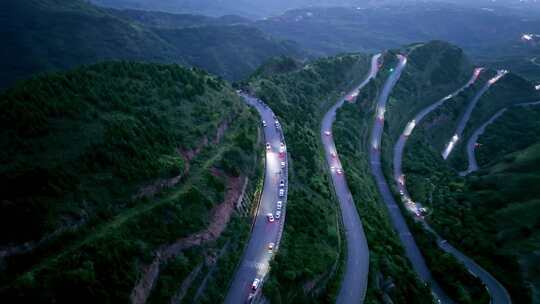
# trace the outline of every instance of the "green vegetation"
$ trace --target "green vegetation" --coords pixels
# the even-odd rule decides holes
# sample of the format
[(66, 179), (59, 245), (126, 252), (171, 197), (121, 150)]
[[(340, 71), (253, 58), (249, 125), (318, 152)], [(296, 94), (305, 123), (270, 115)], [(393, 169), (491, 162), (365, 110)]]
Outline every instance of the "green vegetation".
[[(355, 104), (347, 104), (337, 113), (333, 131), (340, 159), (345, 169), (348, 184), (359, 212), (369, 244), (370, 254), (370, 275), (367, 294), (365, 303), (383, 303), (389, 299), (394, 303), (410, 303), (414, 298), (414, 303), (432, 303), (430, 292), (417, 278), (408, 261), (403, 248), (389, 220), (387, 211), (380, 197), (370, 172), (368, 161), (368, 152), (369, 128), (373, 115), (370, 104), (357, 103)], [(369, 100), (373, 101), (375, 96), (371, 94)]]
[(512, 152), (522, 150), (535, 143), (540, 141), (540, 108), (538, 105), (520, 107), (522, 106), (511, 107), (500, 117), (496, 121), (495, 123), (488, 126), (478, 141), (482, 145), (476, 148), (476, 155), (479, 166), (481, 167), (501, 161), (503, 157)]
[[(126, 302), (142, 269), (153, 260), (156, 250), (209, 226), (215, 206), (223, 202), (227, 191), (240, 194), (239, 183), (246, 176), (256, 185), (261, 170), (255, 170), (258, 120), (254, 111), (247, 108), (226, 83), (201, 71), (172, 66), (119, 62), (93, 65), (65, 73), (42, 76), (20, 84), (0, 95), (0, 102), (3, 108), (1, 137), (2, 183), (7, 186), (1, 206), (2, 245), (18, 245), (25, 241), (45, 240), (28, 252), (11, 256), (3, 260), (0, 278), (0, 296), (7, 301), (74, 303), (111, 303)], [(229, 242), (232, 249), (219, 256), (216, 262), (227, 271), (210, 279), (225, 282), (232, 272), (233, 260), (237, 260), (249, 228), (246, 219), (233, 214), (230, 224), (220, 238), (192, 249), (208, 256)], [(186, 274), (196, 266), (200, 255), (187, 252), (181, 253), (165, 267), (164, 278), (158, 285), (158, 295), (168, 294), (160, 290), (173, 288), (167, 277)], [(208, 295), (219, 300), (218, 288), (210, 282)], [(19, 231), (17, 236), (6, 232)]]
[(420, 224), (408, 217), (408, 224), (432, 274), (443, 289), (456, 303), (467, 303), (471, 304), (482, 303), (486, 304), (490, 302), (490, 296), (486, 289), (480, 280), (470, 274), (463, 264), (458, 261), (451, 254), (446, 253), (439, 249), (435, 237), (424, 229)]
[[(528, 251), (531, 245), (523, 245), (528, 242), (538, 247), (538, 242), (534, 240), (535, 220), (527, 221), (528, 214), (536, 219), (534, 208), (530, 209), (528, 203), (538, 197), (533, 185), (537, 182), (534, 178), (534, 174), (526, 173), (538, 170), (531, 160), (525, 164), (517, 162), (513, 166), (525, 168), (521, 171), (507, 170), (495, 175), (492, 169), (480, 172), (465, 179), (458, 177), (455, 171), (440, 161), (438, 151), (432, 149), (425, 137), (424, 132), (419, 132), (413, 136), (407, 148), (404, 164), (404, 171), (407, 177), (407, 184), (414, 200), (426, 205), (432, 212), (428, 218), (434, 228), (454, 245), (485, 268), (507, 287), (514, 302), (526, 303), (530, 302), (530, 293), (524, 281), (524, 275), (518, 263), (534, 257), (533, 251)], [(510, 221), (502, 216), (507, 207), (512, 210), (512, 206), (518, 209), (524, 208), (522, 213), (513, 213), (514, 218)], [(538, 275), (532, 274), (529, 282), (538, 282)], [(533, 230), (529, 231), (519, 229), (521, 223)], [(508, 157), (506, 162), (514, 162), (513, 157)], [(518, 232), (505, 234), (505, 229)], [(523, 269), (529, 266), (522, 265)]]
[[(403, 71), (400, 79), (394, 88), (387, 104), (387, 114), (385, 118), (388, 122), (386, 126), (392, 140), (396, 140), (410, 119), (423, 108), (451, 93), (466, 83), (472, 75), (472, 67), (468, 59), (461, 49), (445, 42), (437, 41), (432, 41), (427, 43), (412, 45), (403, 49), (403, 53), (408, 53), (408, 62), (406, 67)], [(385, 66), (393, 66), (389, 63), (385, 62)]]
[(303, 303), (316, 301), (326, 303), (333, 302), (339, 285), (331, 283), (338, 278), (335, 271), (341, 263), (339, 242), (340, 234), (338, 218), (339, 214), (338, 206), (333, 196), (319, 138), (319, 124), (328, 107), (336, 100), (341, 91), (360, 81), (367, 71), (368, 57), (355, 55), (344, 55), (314, 62), (299, 70), (275, 75), (252, 78), (247, 86), (272, 108), (282, 123), (288, 146), (289, 158), (289, 187), (286, 223), (280, 250), (272, 264), (271, 274), (264, 287), (264, 293), (274, 303)]
[(170, 63), (190, 64), (203, 68), (228, 79), (241, 79), (253, 71), (266, 60), (274, 56), (287, 55), (303, 57), (303, 53), (292, 43), (275, 40), (253, 27), (242, 25), (234, 25), (234, 18), (199, 18), (188, 15), (167, 15), (167, 19), (158, 13), (145, 13), (147, 20), (166, 19), (162, 22), (172, 26), (164, 26), (155, 22), (140, 23), (136, 13), (114, 11), (96, 7), (83, 0), (4, 0), (0, 6), (0, 37), (3, 43), (3, 55), (0, 59), (0, 90), (18, 80), (26, 78), (35, 73), (47, 71), (71, 68), (81, 64), (87, 64), (107, 60), (131, 60)]
[[(446, 43), (435, 41), (426, 44), (412, 45), (405, 49), (409, 54), (409, 60), (407, 66), (389, 98), (383, 142), (383, 167), (391, 188), (395, 187), (391, 171), (391, 163), (394, 145), (409, 120), (413, 118), (415, 114), (428, 105), (442, 98), (465, 84), (472, 75), (472, 67), (466, 57), (460, 49)], [(407, 211), (402, 208), (402, 212), (409, 218), (409, 225), (431, 271), (436, 280), (450, 297), (460, 303), (489, 303), (489, 297), (479, 280), (475, 278), (453, 257), (440, 250), (431, 235), (407, 216)], [(430, 184), (424, 180), (410, 175), (410, 171), (406, 171), (407, 184), (414, 186), (408, 189), (413, 193), (413, 199), (424, 203), (416, 194), (424, 194), (422, 198), (426, 199)], [(412, 168), (405, 167), (404, 170), (432, 170), (433, 167), (418, 165)], [(468, 100), (465, 96), (469, 94), (467, 90), (457, 97), (464, 101)], [(408, 142), (407, 151), (411, 145), (419, 143)], [(422, 154), (410, 154), (421, 158)]]
[(532, 102), (540, 100), (540, 94), (535, 90), (533, 85), (528, 81), (512, 73), (510, 73), (501, 79), (488, 90), (480, 100), (474, 110), (463, 134), (463, 140), (459, 141), (455, 152), (451, 155), (450, 160), (454, 168), (461, 170), (467, 169), (466, 148), (466, 144), (467, 140), (478, 127), (486, 121), (500, 109), (516, 104), (524, 102)]

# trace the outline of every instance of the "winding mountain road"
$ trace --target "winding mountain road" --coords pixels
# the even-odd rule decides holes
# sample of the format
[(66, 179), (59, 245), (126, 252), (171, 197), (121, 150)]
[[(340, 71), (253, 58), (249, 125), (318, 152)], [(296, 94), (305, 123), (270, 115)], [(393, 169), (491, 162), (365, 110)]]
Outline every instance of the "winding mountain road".
[(444, 292), (432, 276), (418, 247), (392, 194), (384, 176), (381, 166), (381, 139), (384, 128), (384, 116), (386, 103), (393, 88), (399, 79), (402, 71), (406, 65), (407, 61), (406, 57), (402, 55), (398, 55), (399, 63), (393, 72), (386, 81), (377, 101), (377, 105), (376, 115), (371, 134), (370, 153), (370, 167), (380, 193), (389, 212), (390, 218), (395, 229), (405, 249), (405, 252), (419, 278), (424, 282), (430, 284), (434, 296), (442, 303), (453, 303), (449, 297)]
[[(393, 172), (394, 178), (397, 182), (399, 190), (404, 192), (404, 197), (409, 198), (405, 185), (404, 176), (402, 170), (402, 161), (404, 149), (407, 141), (416, 126), (430, 113), (439, 107), (445, 102), (453, 98), (476, 82), (483, 68), (476, 68), (474, 71), (472, 76), (468, 82), (463, 86), (449, 95), (421, 110), (406, 126), (402, 134), (399, 138), (394, 147), (393, 156)], [(417, 210), (416, 205), (412, 205), (409, 201), (406, 201), (406, 207), (414, 213), (418, 214), (421, 213)]]
[(487, 90), (508, 72), (507, 70), (498, 70), (496, 75), (487, 81), (485, 85), (477, 93), (469, 103), (463, 115), (459, 121), (454, 134), (450, 140), (441, 154), (444, 160), (446, 160), (459, 140), (462, 135), (465, 128), (471, 116), (471, 115), (479, 100), (487, 91)]
[(345, 268), (345, 272), (337, 299), (335, 303), (342, 304), (350, 304), (363, 303), (366, 293), (368, 280), (369, 264), (369, 252), (367, 240), (363, 228), (362, 223), (346, 181), (331, 132), (337, 109), (343, 105), (350, 96), (357, 96), (360, 89), (362, 89), (371, 79), (375, 77), (378, 71), (378, 61), (381, 55), (377, 54), (372, 57), (371, 64), (371, 68), (365, 80), (347, 95), (344, 100), (342, 97), (336, 104), (332, 106), (324, 116), (321, 126), (321, 136), (326, 158), (336, 195), (339, 201), (345, 233), (347, 245), (347, 258)]
[[(491, 117), (485, 122), (477, 129), (473, 133), (469, 139), (466, 147), (468, 159), (468, 169), (459, 173), (461, 176), (465, 176), (479, 169), (476, 158), (475, 154), (475, 150), (477, 146), (478, 138), (484, 133), (487, 126), (491, 124), (505, 112), (508, 108), (502, 108)], [(540, 105), (540, 100), (535, 102), (531, 102), (515, 104), (514, 106), (529, 106)]]
[[(269, 145), (266, 152), (264, 185), (249, 241), (231, 283), (225, 302), (230, 304), (245, 303), (258, 297), (265, 278), (269, 271), (269, 264), (274, 254), (278, 250), (284, 226), (288, 183), (287, 169), (288, 167), (286, 145), (281, 146), (284, 140), (280, 125), (271, 109), (260, 100), (244, 93), (239, 94), (246, 102), (258, 111), (262, 119), (267, 124), (264, 128), (264, 137)], [(280, 218), (276, 218), (277, 201), (282, 201)], [(274, 218), (273, 222), (268, 221), (268, 214), (273, 214)], [(258, 279), (257, 288), (253, 288), (254, 279)], [(283, 198), (279, 196), (280, 188), (284, 190)], [(284, 180), (284, 186), (280, 186), (280, 180)]]
[(438, 246), (446, 252), (452, 255), (464, 265), (471, 273), (482, 281), (491, 297), (491, 303), (496, 304), (511, 303), (511, 299), (506, 289), (489, 273), (471, 259), (452, 246), (432, 229), (427, 223), (421, 214), (418, 205), (411, 198), (409, 193), (406, 188), (405, 177), (402, 171), (402, 158), (405, 145), (415, 126), (419, 124), (425, 116), (434, 110), (445, 102), (458, 94), (477, 80), (480, 71), (476, 68), (470, 81), (458, 90), (433, 104), (421, 110), (405, 128), (402, 134), (394, 146), (393, 165), (395, 182), (400, 192), (401, 198), (407, 209), (414, 215), (416, 220), (422, 223), (422, 225), (436, 237)]
[(479, 136), (483, 134), (487, 126), (492, 123), (505, 112), (508, 108), (503, 108), (497, 112), (489, 119), (485, 122), (477, 129), (473, 133), (467, 142), (467, 146), (466, 146), (468, 161), (468, 169), (459, 173), (460, 176), (465, 176), (473, 172), (478, 170), (478, 166), (477, 161), (475, 155), (475, 149)]

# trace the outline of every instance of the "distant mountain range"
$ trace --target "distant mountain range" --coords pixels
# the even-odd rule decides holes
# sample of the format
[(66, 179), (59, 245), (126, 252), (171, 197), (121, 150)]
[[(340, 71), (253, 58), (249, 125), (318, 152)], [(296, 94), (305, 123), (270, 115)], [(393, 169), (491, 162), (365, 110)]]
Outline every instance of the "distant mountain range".
[[(224, 14), (236, 12), (230, 9), (219, 9), (219, 5), (245, 9), (260, 2), (242, 5), (242, 1), (231, 4), (206, 0), (199, 2), (158, 0), (151, 3), (140, 0), (91, 0), (96, 3), (118, 7), (158, 8), (179, 11), (170, 7), (174, 2), (176, 7), (185, 2), (185, 11), (196, 10), (202, 7), (217, 8), (213, 13), (203, 10), (199, 12), (217, 15), (222, 12), (220, 17), (126, 9), (103, 8), (82, 0), (5, 0), (0, 5), (0, 38), (3, 42), (2, 55), (0, 59), (0, 88), (8, 86), (18, 79), (22, 79), (39, 72), (64, 69), (83, 64), (88, 64), (106, 60), (130, 60), (180, 64), (197, 66), (232, 81), (243, 79), (272, 57), (288, 56), (301, 61), (318, 56), (326, 56), (346, 52), (372, 52), (420, 41), (437, 40), (449, 41), (461, 47), (478, 62), (496, 67), (509, 68), (531, 79), (540, 79), (540, 66), (529, 63), (538, 53), (538, 43), (524, 42), (521, 38), (524, 33), (539, 34), (535, 31), (540, 28), (540, 18), (531, 13), (529, 18), (524, 18), (518, 10), (498, 6), (490, 9), (431, 2), (403, 2), (399, 4), (382, 4), (396, 1), (317, 1), (318, 5), (343, 4), (364, 4), (356, 7), (312, 7), (292, 10), (256, 21), (237, 15)], [(298, 6), (308, 2), (302, 0), (292, 0), (287, 5), (282, 1), (260, 5), (261, 11), (273, 5), (276, 12), (281, 8)]]
[(453, 3), (473, 7), (483, 7), (487, 8), (496, 7), (503, 7), (510, 8), (514, 10), (522, 11), (524, 10), (529, 16), (533, 10), (540, 14), (540, 4), (533, 0), (500, 0), (496, 1), (488, 0), (426, 0), (422, 1), (414, 0), (236, 0), (232, 1), (220, 0), (89, 0), (97, 5), (125, 9), (132, 9), (156, 11), (160, 11), (174, 13), (184, 13), (199, 14), (213, 16), (221, 16), (229, 14), (233, 14), (240, 15), (254, 19), (278, 15), (288, 10), (301, 8), (316, 7), (361, 7), (365, 8), (369, 7), (384, 6), (390, 4), (417, 4), (422, 5), (435, 2)]
[(216, 18), (188, 15), (174, 15), (159, 13), (139, 13), (131, 11), (119, 11), (100, 8), (81, 0), (5, 0), (0, 5), (0, 38), (3, 43), (0, 61), (0, 88), (8, 86), (18, 79), (22, 79), (39, 72), (69, 68), (81, 64), (88, 64), (105, 60), (133, 60), (194, 65), (231, 80), (239, 79), (246, 76), (271, 57), (285, 55), (302, 59), (305, 55), (294, 43), (276, 40), (254, 27), (240, 24), (244, 19), (232, 16)]

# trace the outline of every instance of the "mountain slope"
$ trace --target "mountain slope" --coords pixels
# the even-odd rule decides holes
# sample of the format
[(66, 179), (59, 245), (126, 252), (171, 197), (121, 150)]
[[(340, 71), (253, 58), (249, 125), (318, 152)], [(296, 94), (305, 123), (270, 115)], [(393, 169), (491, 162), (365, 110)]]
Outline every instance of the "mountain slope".
[[(405, 148), (403, 167), (404, 179), (413, 201), (427, 208), (425, 218), (434, 229), (450, 243), (488, 271), (500, 281), (508, 291), (514, 302), (530, 303), (530, 293), (527, 284), (525, 267), (520, 270), (519, 262), (523, 264), (523, 260), (532, 261), (532, 256), (520, 257), (521, 253), (534, 240), (528, 239), (521, 243), (522, 235), (509, 233), (505, 237), (499, 226), (514, 225), (505, 218), (496, 218), (496, 214), (500, 209), (521, 201), (521, 196), (527, 196), (527, 200), (538, 199), (537, 193), (526, 188), (535, 182), (529, 179), (536, 168), (523, 166), (525, 176), (504, 176), (481, 171), (465, 179), (458, 176), (458, 172), (467, 166), (464, 150), (466, 140), (477, 127), (502, 108), (523, 102), (538, 100), (539, 96), (531, 83), (517, 75), (510, 73), (494, 83), (478, 101), (465, 127), (463, 135), (456, 145), (450, 159), (445, 161), (441, 156), (441, 151), (456, 129), (456, 125), (473, 98), (495, 74), (494, 70), (484, 69), (473, 85), (448, 100), (427, 115), (423, 121), (417, 124)], [(462, 80), (455, 82), (455, 88), (449, 87), (443, 91), (427, 86), (423, 89), (435, 93), (428, 98), (418, 98), (410, 92), (411, 83), (398, 83), (394, 97), (397, 105), (389, 109), (388, 117), (389, 124), (398, 124), (399, 128), (388, 127), (388, 150), (392, 147), (407, 123), (414, 115), (403, 115), (408, 108), (433, 104), (467, 81)], [(514, 138), (508, 138), (508, 145), (499, 139), (499, 147), (490, 146), (497, 156), (497, 162), (501, 160), (501, 151), (508, 151), (506, 147), (524, 147), (514, 142), (528, 140), (528, 126), (533, 127), (534, 116), (530, 114), (524, 115), (513, 115), (530, 121), (522, 123), (514, 122), (508, 125), (524, 129), (521, 134), (515, 130), (499, 131), (506, 134), (514, 134)], [(448, 65), (448, 69), (453, 69), (456, 65), (453, 60), (448, 61), (442, 60), (442, 66)], [(517, 216), (517, 221), (523, 220), (532, 225), (525, 214)], [(516, 253), (511, 253), (511, 245), (519, 243), (520, 248), (516, 247)], [(532, 273), (530, 281), (537, 285), (537, 275)], [(386, 155), (387, 164), (391, 163), (392, 155)], [(497, 121), (487, 129), (496, 128)], [(538, 218), (535, 209), (529, 210)], [(466, 294), (461, 290), (457, 289), (460, 294)], [(483, 164), (487, 163), (483, 154)], [(413, 81), (422, 77), (413, 77)], [(511, 111), (519, 111), (517, 107)], [(527, 110), (519, 107), (522, 112)], [(498, 126), (502, 130), (507, 128)]]
[[(271, 57), (284, 55), (303, 56), (296, 46), (273, 39), (252, 27), (228, 25), (236, 21), (226, 19), (210, 19), (202, 17), (168, 15), (171, 23), (176, 25), (172, 28), (159, 28), (159, 23), (146, 24), (134, 21), (133, 13), (126, 14), (99, 8), (80, 0), (30, 0), (26, 1), (8, 0), (0, 3), (0, 38), (3, 42), (0, 61), (0, 88), (38, 72), (70, 68), (79, 64), (92, 63), (105, 60), (131, 60), (196, 65), (229, 79), (239, 79), (245, 77), (260, 64)], [(180, 24), (196, 25), (198, 21), (205, 26), (178, 29)]]
[[(202, 255), (213, 255), (227, 245), (228, 251), (213, 261), (225, 269), (210, 280), (208, 296), (210, 302), (219, 302), (221, 279), (226, 281), (233, 269), (225, 267), (239, 257), (245, 236), (249, 231), (249, 218), (235, 216), (234, 207), (246, 186), (245, 202), (251, 201), (253, 190), (257, 184), (257, 117), (224, 81), (200, 71), (168, 65), (116, 62), (83, 67), (69, 72), (46, 75), (22, 82), (0, 95), (0, 104), (6, 110), (1, 113), (0, 150), (0, 174), (3, 187), (0, 211), (0, 297), (7, 302), (106, 303), (127, 302), (139, 276), (153, 260), (167, 270), (164, 281), (170, 280), (170, 273), (177, 273), (176, 280), (180, 280), (200, 264)], [(159, 289), (158, 296), (171, 298), (174, 294)], [(181, 288), (179, 283), (168, 286), (175, 290)]]

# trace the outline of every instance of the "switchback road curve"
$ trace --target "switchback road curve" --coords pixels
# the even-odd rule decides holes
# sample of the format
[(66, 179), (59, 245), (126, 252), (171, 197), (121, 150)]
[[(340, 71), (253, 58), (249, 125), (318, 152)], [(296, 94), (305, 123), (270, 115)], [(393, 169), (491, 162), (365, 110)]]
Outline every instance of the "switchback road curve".
[(491, 297), (491, 303), (496, 304), (503, 304), (511, 303), (510, 297), (504, 286), (478, 264), (455, 248), (437, 234), (427, 223), (421, 214), (418, 206), (411, 198), (409, 193), (406, 188), (405, 177), (402, 171), (402, 158), (405, 145), (415, 126), (419, 124), (425, 116), (437, 108), (444, 102), (452, 98), (476, 81), (477, 77), (480, 72), (477, 68), (468, 83), (453, 93), (420, 111), (415, 117), (405, 128), (402, 134), (394, 146), (393, 164), (394, 170), (394, 178), (402, 199), (405, 204), (406, 209), (412, 213), (416, 220), (422, 223), (425, 229), (431, 232), (436, 237), (438, 246), (446, 252), (452, 255), (466, 267), (472, 274), (480, 279), (483, 283)]

